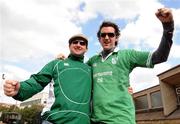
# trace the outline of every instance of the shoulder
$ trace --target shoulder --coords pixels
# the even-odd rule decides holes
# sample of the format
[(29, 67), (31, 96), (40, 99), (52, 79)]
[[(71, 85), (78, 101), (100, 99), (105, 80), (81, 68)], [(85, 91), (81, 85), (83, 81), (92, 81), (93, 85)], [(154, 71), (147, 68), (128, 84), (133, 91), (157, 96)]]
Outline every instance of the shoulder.
[(100, 57), (100, 54), (98, 54), (93, 56), (89, 59), (91, 60), (94, 60)]
[(118, 51), (118, 55), (123, 55), (121, 54), (130, 55), (137, 54), (150, 53), (147, 51), (142, 51), (131, 49), (127, 49), (123, 50), (120, 50)]
[(53, 59), (55, 60), (51, 60), (48, 64), (45, 65), (48, 66), (49, 68), (53, 68), (53, 70), (60, 64), (64, 62), (64, 60), (57, 59)]
[(135, 50), (131, 49), (123, 49), (125, 50), (121, 50), (117, 51), (118, 56), (126, 55), (131, 54), (135, 52)]
[(47, 64), (53, 65), (57, 65), (55, 64), (60, 63), (64, 61), (65, 60), (55, 59), (53, 60), (52, 60)]
[(124, 50), (119, 50), (116, 52), (121, 53), (126, 53), (135, 51), (137, 50), (131, 49), (122, 49)]
[(93, 56), (87, 61), (87, 63), (90, 67), (95, 61), (98, 61), (96, 60), (100, 58), (100, 54), (97, 54)]

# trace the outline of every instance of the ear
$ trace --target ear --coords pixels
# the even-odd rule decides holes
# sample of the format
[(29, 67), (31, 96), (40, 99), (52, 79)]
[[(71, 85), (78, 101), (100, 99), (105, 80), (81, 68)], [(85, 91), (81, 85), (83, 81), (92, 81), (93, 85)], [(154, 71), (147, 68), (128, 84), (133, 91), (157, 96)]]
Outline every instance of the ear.
[(116, 37), (116, 41), (118, 41), (120, 36), (121, 35), (117, 36)]
[(100, 37), (98, 37), (99, 42), (100, 41)]
[(119, 41), (119, 36), (116, 36), (116, 39), (115, 46), (117, 46)]
[(85, 52), (89, 51), (88, 50), (87, 46)]

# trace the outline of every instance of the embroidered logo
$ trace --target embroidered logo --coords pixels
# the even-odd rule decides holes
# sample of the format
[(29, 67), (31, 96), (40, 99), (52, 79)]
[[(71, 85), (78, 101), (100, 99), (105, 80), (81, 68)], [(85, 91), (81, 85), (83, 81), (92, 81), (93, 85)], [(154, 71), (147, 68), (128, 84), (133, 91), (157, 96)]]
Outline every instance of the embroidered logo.
[(94, 62), (93, 67), (96, 67), (97, 65), (97, 63), (95, 63)]
[(116, 64), (117, 62), (117, 58), (112, 58), (111, 62), (113, 63), (111, 64)]
[(102, 83), (103, 82), (103, 78), (101, 77), (102, 78), (97, 78), (97, 83)]
[(69, 66), (69, 63), (64, 63), (64, 66)]

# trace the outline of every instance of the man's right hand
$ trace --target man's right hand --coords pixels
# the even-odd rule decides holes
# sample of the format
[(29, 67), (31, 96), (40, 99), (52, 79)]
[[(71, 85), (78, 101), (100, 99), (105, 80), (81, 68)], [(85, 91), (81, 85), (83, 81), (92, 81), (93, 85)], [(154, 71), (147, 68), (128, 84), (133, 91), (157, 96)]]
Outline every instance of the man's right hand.
[(6, 80), (3, 86), (4, 90), (4, 94), (8, 96), (12, 96), (10, 97), (17, 95), (18, 92), (20, 88), (20, 83), (18, 81), (12, 80)]

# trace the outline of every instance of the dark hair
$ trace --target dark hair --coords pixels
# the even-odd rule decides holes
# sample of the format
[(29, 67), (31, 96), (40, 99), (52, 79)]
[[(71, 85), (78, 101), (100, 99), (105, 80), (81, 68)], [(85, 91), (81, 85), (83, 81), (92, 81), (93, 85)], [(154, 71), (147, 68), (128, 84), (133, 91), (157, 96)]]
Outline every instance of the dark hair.
[(118, 25), (110, 21), (103, 21), (99, 28), (99, 29), (97, 33), (97, 37), (100, 38), (101, 29), (104, 27), (113, 27), (115, 29), (115, 33), (116, 37), (119, 37), (120, 35), (120, 31)]

